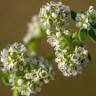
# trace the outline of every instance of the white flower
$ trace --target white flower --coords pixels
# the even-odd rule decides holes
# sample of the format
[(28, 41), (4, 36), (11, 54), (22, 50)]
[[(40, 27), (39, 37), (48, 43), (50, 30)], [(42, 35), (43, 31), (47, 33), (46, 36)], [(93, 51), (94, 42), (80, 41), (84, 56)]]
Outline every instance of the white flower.
[(1, 62), (3, 62), (7, 64), (7, 59), (8, 51), (5, 49), (4, 48), (1, 52)]
[(89, 6), (89, 9), (87, 11), (87, 15), (89, 16), (93, 14), (95, 15), (96, 13), (96, 9), (95, 11), (94, 6)]
[(57, 18), (57, 14), (56, 13), (52, 13), (52, 17), (55, 18)]
[(48, 35), (52, 34), (51, 33), (51, 32), (48, 28), (46, 31), (47, 36)]
[(57, 37), (53, 36), (55, 37), (51, 36), (48, 36), (47, 42), (50, 44), (51, 44), (51, 46), (55, 48), (55, 45), (56, 47), (59, 43), (59, 40), (55, 38)]
[(36, 38), (36, 39), (40, 38), (42, 29), (43, 29), (39, 20), (38, 16), (34, 16), (33, 15), (32, 20), (29, 24), (28, 22), (28, 28), (27, 33), (24, 38), (23, 40), (25, 44), (26, 43), (30, 42), (30, 40)]
[(49, 11), (51, 8), (52, 7), (48, 6), (45, 8)]
[(37, 77), (34, 78), (34, 82), (36, 82), (40, 83), (40, 79), (38, 75)]
[(67, 52), (67, 49), (64, 49), (63, 51), (62, 49), (63, 53), (65, 53)]
[(17, 82), (19, 87), (20, 86), (21, 86), (23, 82), (22, 78), (21, 80), (20, 78)]
[(61, 32), (56, 32), (56, 36), (58, 39), (61, 35)]
[(42, 70), (40, 69), (38, 73), (41, 78), (48, 78), (48, 74), (46, 70)]
[(26, 79), (31, 79), (32, 78), (32, 74), (30, 73), (26, 73), (25, 76)]
[(90, 30), (91, 27), (88, 16), (86, 14), (80, 13), (82, 14), (77, 14), (76, 21), (76, 26), (80, 28), (81, 29), (85, 29)]
[(66, 63), (64, 61), (63, 63), (60, 63), (59, 62), (58, 67), (61, 72), (64, 72), (66, 69)]
[(71, 32), (68, 30), (64, 30), (64, 32), (62, 32), (66, 35), (69, 35), (70, 37)]
[(88, 54), (88, 50), (84, 50), (83, 53), (83, 54), (87, 55)]

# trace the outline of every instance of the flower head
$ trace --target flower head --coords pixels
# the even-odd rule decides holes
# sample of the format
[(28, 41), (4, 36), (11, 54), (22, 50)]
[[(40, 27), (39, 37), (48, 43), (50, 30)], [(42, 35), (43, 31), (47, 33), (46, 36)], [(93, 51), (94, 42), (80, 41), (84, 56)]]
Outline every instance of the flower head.
[[(70, 8), (68, 6), (64, 5), (60, 2), (56, 3), (55, 2), (51, 2), (49, 3), (48, 3), (41, 8), (40, 11), (39, 17), (41, 18), (41, 21), (44, 27), (48, 29), (50, 29), (50, 28), (58, 31), (59, 29), (60, 31), (60, 28), (62, 28), (66, 22), (66, 16), (67, 18), (70, 13)], [(55, 28), (58, 27), (58, 29), (58, 30), (57, 29)]]
[(87, 15), (82, 13), (83, 14), (77, 14), (76, 21), (76, 26), (80, 28), (81, 29), (85, 29), (90, 30), (90, 26), (91, 28), (90, 24), (89, 19)]
[(96, 28), (96, 11), (93, 6), (89, 6), (89, 8), (86, 13), (89, 19), (90, 24)]
[(75, 76), (81, 73), (83, 71), (81, 71), (83, 67), (84, 66), (89, 62), (88, 55), (88, 51), (84, 48), (80, 46), (75, 46), (75, 49), (69, 48), (63, 49), (65, 50), (58, 53), (57, 51), (56, 56), (55, 62), (56, 61), (58, 63), (58, 67), (61, 72), (62, 72), (64, 76), (69, 76), (67, 77), (71, 76)]
[(80, 28), (80, 29), (84, 29), (89, 30), (92, 28), (90, 27), (95, 27), (96, 29), (96, 11), (93, 6), (90, 6), (88, 10), (82, 13), (78, 13), (76, 19), (76, 26)]
[(38, 16), (33, 16), (32, 19), (32, 21), (28, 23), (28, 28), (27, 33), (24, 38), (23, 40), (25, 44), (26, 43), (30, 42), (30, 40), (35, 39), (36, 39), (40, 38), (43, 33), (43, 29), (44, 31), (43, 27), (42, 27), (39, 19)]
[(0, 60), (2, 66), (1, 69), (6, 75), (8, 79), (9, 84), (13, 87), (11, 88), (14, 89), (18, 91), (22, 96), (25, 95), (23, 96), (28, 96), (32, 93), (37, 93), (35, 92), (40, 91), (41, 87), (41, 85), (47, 83), (53, 78), (53, 74), (52, 67), (53, 66), (49, 65), (48, 61), (43, 58), (44, 57), (39, 57), (29, 53), (25, 46), (20, 43), (15, 43), (11, 45), (1, 51)]

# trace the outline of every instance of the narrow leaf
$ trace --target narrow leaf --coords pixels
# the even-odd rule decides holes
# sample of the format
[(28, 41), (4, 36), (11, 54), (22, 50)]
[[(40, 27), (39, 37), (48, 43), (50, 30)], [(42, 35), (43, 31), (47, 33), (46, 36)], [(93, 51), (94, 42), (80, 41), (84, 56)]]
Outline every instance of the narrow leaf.
[(96, 43), (96, 35), (93, 29), (92, 28), (89, 32), (88, 30), (88, 36), (92, 42)]
[(6, 74), (2, 79), (4, 84), (8, 86), (10, 86), (9, 82), (8, 77)]
[(76, 20), (77, 13), (75, 11), (71, 10), (71, 17), (75, 22)]
[(88, 54), (88, 58), (91, 62), (91, 56), (92, 55)]

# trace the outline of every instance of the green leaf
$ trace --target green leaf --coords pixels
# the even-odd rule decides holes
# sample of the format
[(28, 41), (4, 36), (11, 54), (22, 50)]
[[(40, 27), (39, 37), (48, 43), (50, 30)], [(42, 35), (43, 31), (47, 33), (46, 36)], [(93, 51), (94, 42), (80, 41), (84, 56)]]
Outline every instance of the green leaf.
[(84, 41), (87, 37), (87, 30), (83, 29), (81, 30), (79, 30), (78, 36), (80, 41)]
[(10, 86), (8, 77), (9, 76), (5, 75), (4, 76), (2, 79), (4, 84), (8, 86)]
[(71, 10), (71, 17), (75, 22), (76, 20), (77, 13), (75, 11)]
[(96, 43), (96, 35), (93, 29), (92, 29), (88, 31), (88, 36), (92, 42)]

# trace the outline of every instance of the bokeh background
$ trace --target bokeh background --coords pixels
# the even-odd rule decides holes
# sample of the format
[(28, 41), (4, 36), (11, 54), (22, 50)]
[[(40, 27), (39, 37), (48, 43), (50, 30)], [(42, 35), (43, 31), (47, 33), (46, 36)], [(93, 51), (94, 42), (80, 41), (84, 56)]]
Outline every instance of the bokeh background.
[[(0, 0), (0, 49), (7, 46), (7, 45), (12, 43), (15, 42), (22, 42), (22, 38), (23, 38), (26, 32), (27, 28), (27, 24), (31, 19), (32, 16), (36, 14), (38, 14), (40, 7), (47, 2), (51, 1), (49, 0)], [(76, 77), (67, 78), (63, 76), (61, 72), (57, 69), (57, 66), (54, 62), (54, 68), (56, 72), (55, 79), (55, 80), (44, 86), (43, 87), (41, 92), (33, 96), (96, 96), (96, 44), (93, 43), (89, 40), (85, 41), (88, 43), (88, 48), (92, 56), (92, 60), (90, 64), (83, 70), (83, 74)], [(90, 5), (94, 5), (96, 8), (96, 0), (58, 0), (60, 1), (61, 1), (65, 4), (70, 6), (73, 9), (79, 12), (81, 10), (87, 10)], [(0, 76), (0, 96), (11, 96), (11, 89), (3, 84)], [(51, 50), (49, 45), (45, 42), (47, 41), (43, 41), (39, 49), (39, 53), (40, 55), (44, 55)], [(57, 0), (53, 0), (56, 1), (57, 1)], [(74, 26), (73, 29), (74, 31)]]

